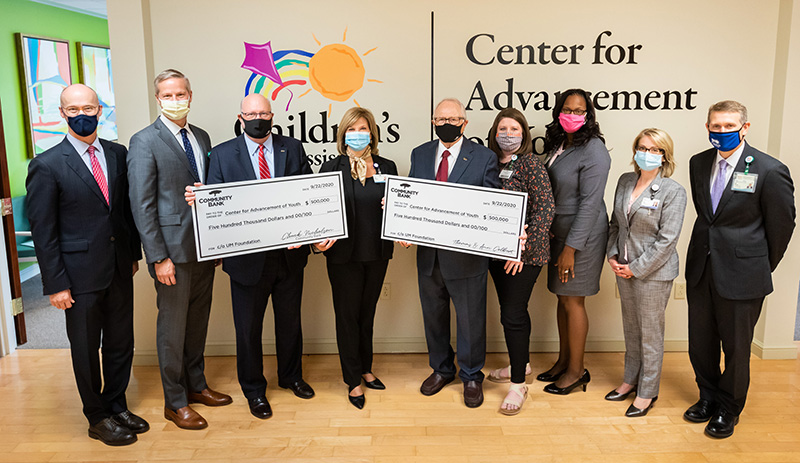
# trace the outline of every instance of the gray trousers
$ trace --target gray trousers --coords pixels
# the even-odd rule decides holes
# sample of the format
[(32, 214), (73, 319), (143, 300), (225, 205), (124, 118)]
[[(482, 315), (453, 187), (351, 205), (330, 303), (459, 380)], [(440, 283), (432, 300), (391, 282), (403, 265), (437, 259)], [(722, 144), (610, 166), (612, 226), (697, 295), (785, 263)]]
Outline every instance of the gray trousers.
[(623, 326), (626, 349), (625, 360), (624, 383), (638, 385), (637, 395), (643, 398), (653, 398), (658, 396), (664, 349), (665, 311), (671, 292), (673, 281), (658, 281), (640, 280), (635, 278), (627, 279), (616, 277), (621, 301)]
[(157, 320), (157, 351), (166, 407), (175, 410), (188, 405), (187, 393), (192, 392), (199, 392), (207, 388), (204, 372), (204, 351), (207, 333), (215, 268), (213, 262), (199, 262), (196, 263), (175, 264), (175, 274), (176, 284), (169, 286), (161, 284), (155, 277), (153, 265), (149, 265), (150, 274), (154, 277), (157, 294), (158, 315)]

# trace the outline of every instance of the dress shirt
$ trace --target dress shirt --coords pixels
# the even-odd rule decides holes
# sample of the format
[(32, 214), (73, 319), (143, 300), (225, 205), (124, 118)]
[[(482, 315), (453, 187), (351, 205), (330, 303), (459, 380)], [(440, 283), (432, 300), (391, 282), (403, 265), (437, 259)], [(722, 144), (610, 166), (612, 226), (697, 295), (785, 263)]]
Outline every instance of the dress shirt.
[(727, 163), (725, 185), (727, 185), (731, 178), (742, 154), (745, 144), (741, 143), (739, 147), (726, 159), (721, 156), (718, 151), (714, 162), (712, 166), (710, 181), (710, 191), (713, 191), (713, 187), (715, 179), (719, 170), (719, 162), (724, 159)]
[(463, 143), (464, 135), (462, 135), (450, 148), (446, 148), (440, 139), (437, 149), (436, 160), (434, 167), (434, 173), (438, 172), (438, 169), (441, 162), (443, 153), (446, 149), (451, 154), (448, 158), (448, 179), (459, 156), (461, 147)]
[[(256, 179), (260, 179), (260, 173), (258, 149), (259, 144), (255, 142), (245, 134), (244, 138), (248, 151), (255, 175)], [(264, 148), (264, 154), (269, 170), (271, 178), (275, 178), (276, 174), (274, 162), (273, 138), (271, 134), (263, 144)]]
[(195, 160), (201, 181), (205, 181), (203, 173), (205, 172), (206, 160), (207, 153), (200, 148), (199, 144), (188, 123), (186, 123), (185, 127), (180, 127), (162, 114), (159, 116), (161, 120), (170, 131), (176, 138), (180, 147), (184, 148), (183, 138), (180, 132), (181, 129), (185, 128), (194, 153)]
[[(89, 170), (89, 172), (93, 174), (91, 164), (90, 156), (88, 150), (90, 145), (72, 136), (69, 132), (66, 136), (67, 139), (79, 155), (82, 160)], [(94, 142), (91, 145), (95, 147), (95, 155), (101, 168), (107, 183), (108, 186), (108, 171), (106, 159), (99, 138), (95, 138)]]

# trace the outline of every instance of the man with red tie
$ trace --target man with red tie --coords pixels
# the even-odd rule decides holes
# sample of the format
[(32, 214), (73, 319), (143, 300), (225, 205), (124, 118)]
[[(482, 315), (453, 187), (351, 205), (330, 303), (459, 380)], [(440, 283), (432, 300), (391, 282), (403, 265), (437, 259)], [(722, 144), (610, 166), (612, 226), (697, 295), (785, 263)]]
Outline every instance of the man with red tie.
[[(131, 444), (137, 440), (136, 434), (149, 430), (148, 422), (128, 411), (125, 394), (129, 382), (134, 348), (133, 327), (133, 276), (138, 269), (138, 261), (141, 257), (141, 246), (129, 204), (125, 146), (97, 138), (98, 120), (102, 113), (96, 93), (86, 85), (76, 84), (63, 89), (59, 114), (68, 122), (69, 132), (61, 143), (40, 154), (30, 162), (26, 184), (28, 212), (35, 249), (41, 272), (44, 293), (54, 307), (64, 310), (74, 372), (85, 415), (89, 423), (88, 436), (114, 446)], [(102, 368), (98, 352), (102, 348)]]

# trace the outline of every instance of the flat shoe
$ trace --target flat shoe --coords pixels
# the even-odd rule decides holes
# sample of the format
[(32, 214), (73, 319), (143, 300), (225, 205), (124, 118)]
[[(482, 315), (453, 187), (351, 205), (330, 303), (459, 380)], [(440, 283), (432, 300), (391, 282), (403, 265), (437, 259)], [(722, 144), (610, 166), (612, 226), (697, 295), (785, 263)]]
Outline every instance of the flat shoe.
[[(512, 416), (520, 413), (528, 394), (528, 388), (524, 384), (520, 385), (514, 384), (510, 387), (506, 396), (499, 409), (500, 413), (507, 416)], [(514, 409), (503, 408), (507, 404), (515, 405), (518, 408)]]
[(364, 379), (365, 386), (368, 388), (376, 390), (384, 390), (387, 388), (386, 387), (376, 376), (375, 379), (371, 381), (366, 381), (368, 380)]
[[(511, 378), (510, 374), (511, 366), (509, 366), (491, 371), (487, 377), (491, 381), (497, 383), (506, 383), (510, 382)], [(530, 364), (531, 363), (527, 363), (525, 372), (526, 380), (533, 373)]]
[(352, 396), (348, 395), (348, 399), (350, 403), (354, 406), (359, 409), (363, 409), (365, 405), (365, 395), (363, 394), (359, 396)]

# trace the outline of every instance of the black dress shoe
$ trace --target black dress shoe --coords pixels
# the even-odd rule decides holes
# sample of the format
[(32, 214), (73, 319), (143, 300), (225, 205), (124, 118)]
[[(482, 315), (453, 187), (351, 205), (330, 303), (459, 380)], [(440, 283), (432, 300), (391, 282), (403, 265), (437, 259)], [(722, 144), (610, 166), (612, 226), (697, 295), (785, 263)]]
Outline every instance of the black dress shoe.
[(544, 387), (544, 392), (561, 395), (566, 395), (573, 391), (575, 388), (582, 387), (583, 391), (585, 392), (587, 388), (587, 384), (590, 382), (591, 378), (589, 372), (585, 369), (582, 376), (575, 382), (565, 387), (560, 387), (556, 386), (555, 382), (551, 383)]
[(735, 425), (739, 422), (739, 417), (731, 413), (724, 409), (720, 408), (709, 421), (705, 428), (705, 433), (712, 437), (721, 439), (729, 437), (733, 434)]
[(636, 392), (636, 387), (634, 386), (631, 390), (623, 394), (616, 391), (615, 389), (606, 394), (604, 398), (609, 401), (623, 401), (627, 399), (629, 395)]
[(254, 399), (249, 399), (248, 403), (251, 414), (257, 418), (262, 419), (267, 419), (272, 416), (272, 412), (271, 407), (268, 401), (265, 396), (261, 396)]
[(387, 388), (386, 387), (376, 376), (375, 379), (371, 381), (366, 381), (366, 379), (364, 379), (365, 384), (367, 388), (378, 390), (384, 390)]
[(708, 421), (716, 412), (718, 408), (717, 403), (704, 399), (700, 399), (699, 401), (687, 409), (683, 416), (688, 421), (696, 423), (700, 423)]
[(366, 395), (362, 394), (358, 396), (354, 396), (348, 395), (348, 399), (352, 405), (359, 409), (363, 409), (365, 405), (365, 396)]
[(477, 381), (468, 381), (464, 383), (464, 401), (466, 406), (470, 408), (474, 408), (478, 407), (483, 403), (484, 397), (482, 389), (482, 383)]
[(294, 382), (287, 386), (280, 385), (283, 389), (291, 389), (294, 394), (298, 397), (304, 399), (309, 399), (314, 397), (315, 393), (311, 386), (307, 384), (304, 380), (300, 379), (300, 380)]
[(659, 396), (654, 396), (651, 400), (650, 404), (644, 409), (640, 409), (636, 407), (632, 404), (630, 405), (625, 413), (625, 417), (638, 417), (645, 416), (653, 406)]
[(111, 446), (120, 446), (132, 444), (137, 441), (137, 437), (132, 431), (116, 422), (113, 418), (107, 417), (98, 423), (89, 427), (88, 432), (89, 437), (99, 440), (105, 444)]
[(429, 396), (433, 395), (437, 393), (446, 385), (453, 381), (455, 377), (446, 378), (440, 374), (436, 372), (434, 372), (423, 382), (420, 388), (420, 392), (425, 396)]
[(546, 372), (540, 373), (537, 377), (537, 381), (548, 382), (553, 382), (558, 380), (566, 371), (565, 369), (553, 374)]
[(150, 429), (149, 424), (145, 420), (129, 411), (128, 409), (111, 417), (119, 424), (127, 428), (135, 434), (144, 433)]

